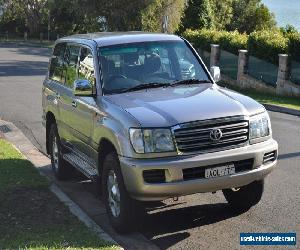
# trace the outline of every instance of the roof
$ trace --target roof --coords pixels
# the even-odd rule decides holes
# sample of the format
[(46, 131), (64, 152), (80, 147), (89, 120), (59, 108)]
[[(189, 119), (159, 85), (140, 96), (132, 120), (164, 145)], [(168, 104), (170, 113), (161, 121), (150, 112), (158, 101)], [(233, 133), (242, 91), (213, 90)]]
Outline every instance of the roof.
[(132, 32), (100, 32), (96, 33), (80, 34), (73, 35), (66, 37), (60, 39), (63, 40), (91, 40), (95, 41), (98, 45), (99, 46), (105, 46), (121, 44), (128, 43), (142, 42), (157, 41), (179, 41), (182, 39), (181, 38), (175, 35), (166, 34), (160, 33), (151, 33), (135, 31), (130, 31)]

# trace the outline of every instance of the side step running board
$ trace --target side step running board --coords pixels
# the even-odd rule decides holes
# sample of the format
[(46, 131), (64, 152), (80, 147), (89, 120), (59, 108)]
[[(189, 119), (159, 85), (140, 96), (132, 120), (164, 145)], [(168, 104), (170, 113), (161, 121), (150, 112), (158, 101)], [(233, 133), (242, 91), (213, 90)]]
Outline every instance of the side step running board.
[(98, 176), (98, 174), (96, 168), (95, 168), (85, 161), (73, 153), (65, 153), (67, 154), (63, 154), (63, 159), (67, 161), (68, 162), (82, 173), (87, 177), (93, 180), (97, 180)]

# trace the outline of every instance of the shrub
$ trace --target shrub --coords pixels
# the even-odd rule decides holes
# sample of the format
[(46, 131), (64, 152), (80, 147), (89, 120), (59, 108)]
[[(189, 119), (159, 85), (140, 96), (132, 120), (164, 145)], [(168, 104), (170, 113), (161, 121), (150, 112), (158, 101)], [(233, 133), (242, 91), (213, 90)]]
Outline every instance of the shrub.
[(187, 30), (183, 33), (183, 37), (192, 42), (195, 47), (210, 51), (210, 44), (219, 44), (221, 48), (232, 53), (237, 54), (239, 49), (248, 49), (249, 54), (274, 64), (278, 64), (278, 54), (289, 53), (294, 60), (300, 61), (300, 32), (287, 32), (285, 33), (277, 29), (270, 30), (256, 31), (249, 35), (240, 33), (237, 31), (232, 31), (232, 32), (203, 29), (201, 30)]
[(291, 56), (293, 60), (300, 61), (300, 33), (296, 32), (294, 32), (287, 35), (287, 36), (289, 40), (289, 51), (288, 51)]
[(238, 50), (241, 49), (247, 49), (248, 39), (248, 35), (246, 34), (242, 34), (237, 31), (232, 31), (234, 32), (221, 32), (223, 33), (220, 39), (220, 44), (221, 48), (235, 54), (238, 54)]
[(289, 52), (288, 51), (288, 47), (289, 43), (288, 38), (284, 37), (284, 36), (281, 31), (275, 30), (266, 30), (262, 31), (256, 31), (250, 34), (249, 37), (248, 42), (248, 46), (249, 54), (265, 60), (270, 62), (274, 64), (278, 64), (278, 54), (285, 53)]
[(241, 49), (245, 49), (247, 48), (247, 44), (248, 36), (245, 34), (241, 34), (236, 31), (232, 32), (222, 31), (211, 30), (205, 29), (201, 29), (203, 30), (187, 30), (183, 33), (183, 37), (184, 37), (192, 43), (195, 47), (207, 50), (211, 51), (210, 50), (210, 45), (213, 44), (218, 44), (220, 45), (222, 49), (229, 51), (235, 54), (238, 54), (238, 50)]
[(210, 50), (210, 44), (219, 44), (220, 38), (220, 32), (212, 30), (203, 29), (199, 30), (192, 30), (188, 29), (183, 33), (183, 37), (184, 37), (188, 40), (197, 48), (205, 49), (206, 50)]

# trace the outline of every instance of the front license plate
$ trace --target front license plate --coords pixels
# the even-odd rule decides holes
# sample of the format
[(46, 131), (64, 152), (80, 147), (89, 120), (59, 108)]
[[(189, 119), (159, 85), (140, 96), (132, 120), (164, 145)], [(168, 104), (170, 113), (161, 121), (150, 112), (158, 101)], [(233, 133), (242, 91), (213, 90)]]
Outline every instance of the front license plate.
[(213, 168), (211, 168), (205, 169), (205, 178), (212, 178), (224, 176), (229, 175), (231, 175), (235, 173), (235, 169), (234, 164), (229, 164), (229, 165)]

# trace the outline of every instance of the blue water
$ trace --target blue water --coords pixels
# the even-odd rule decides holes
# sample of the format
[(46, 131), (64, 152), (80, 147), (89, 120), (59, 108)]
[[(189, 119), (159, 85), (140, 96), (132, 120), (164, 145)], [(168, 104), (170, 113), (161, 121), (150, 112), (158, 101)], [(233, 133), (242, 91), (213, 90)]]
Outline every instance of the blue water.
[(277, 25), (281, 27), (285, 27), (288, 24), (292, 25), (298, 29), (300, 32), (300, 0), (262, 0), (262, 1), (275, 15), (277, 23)]

